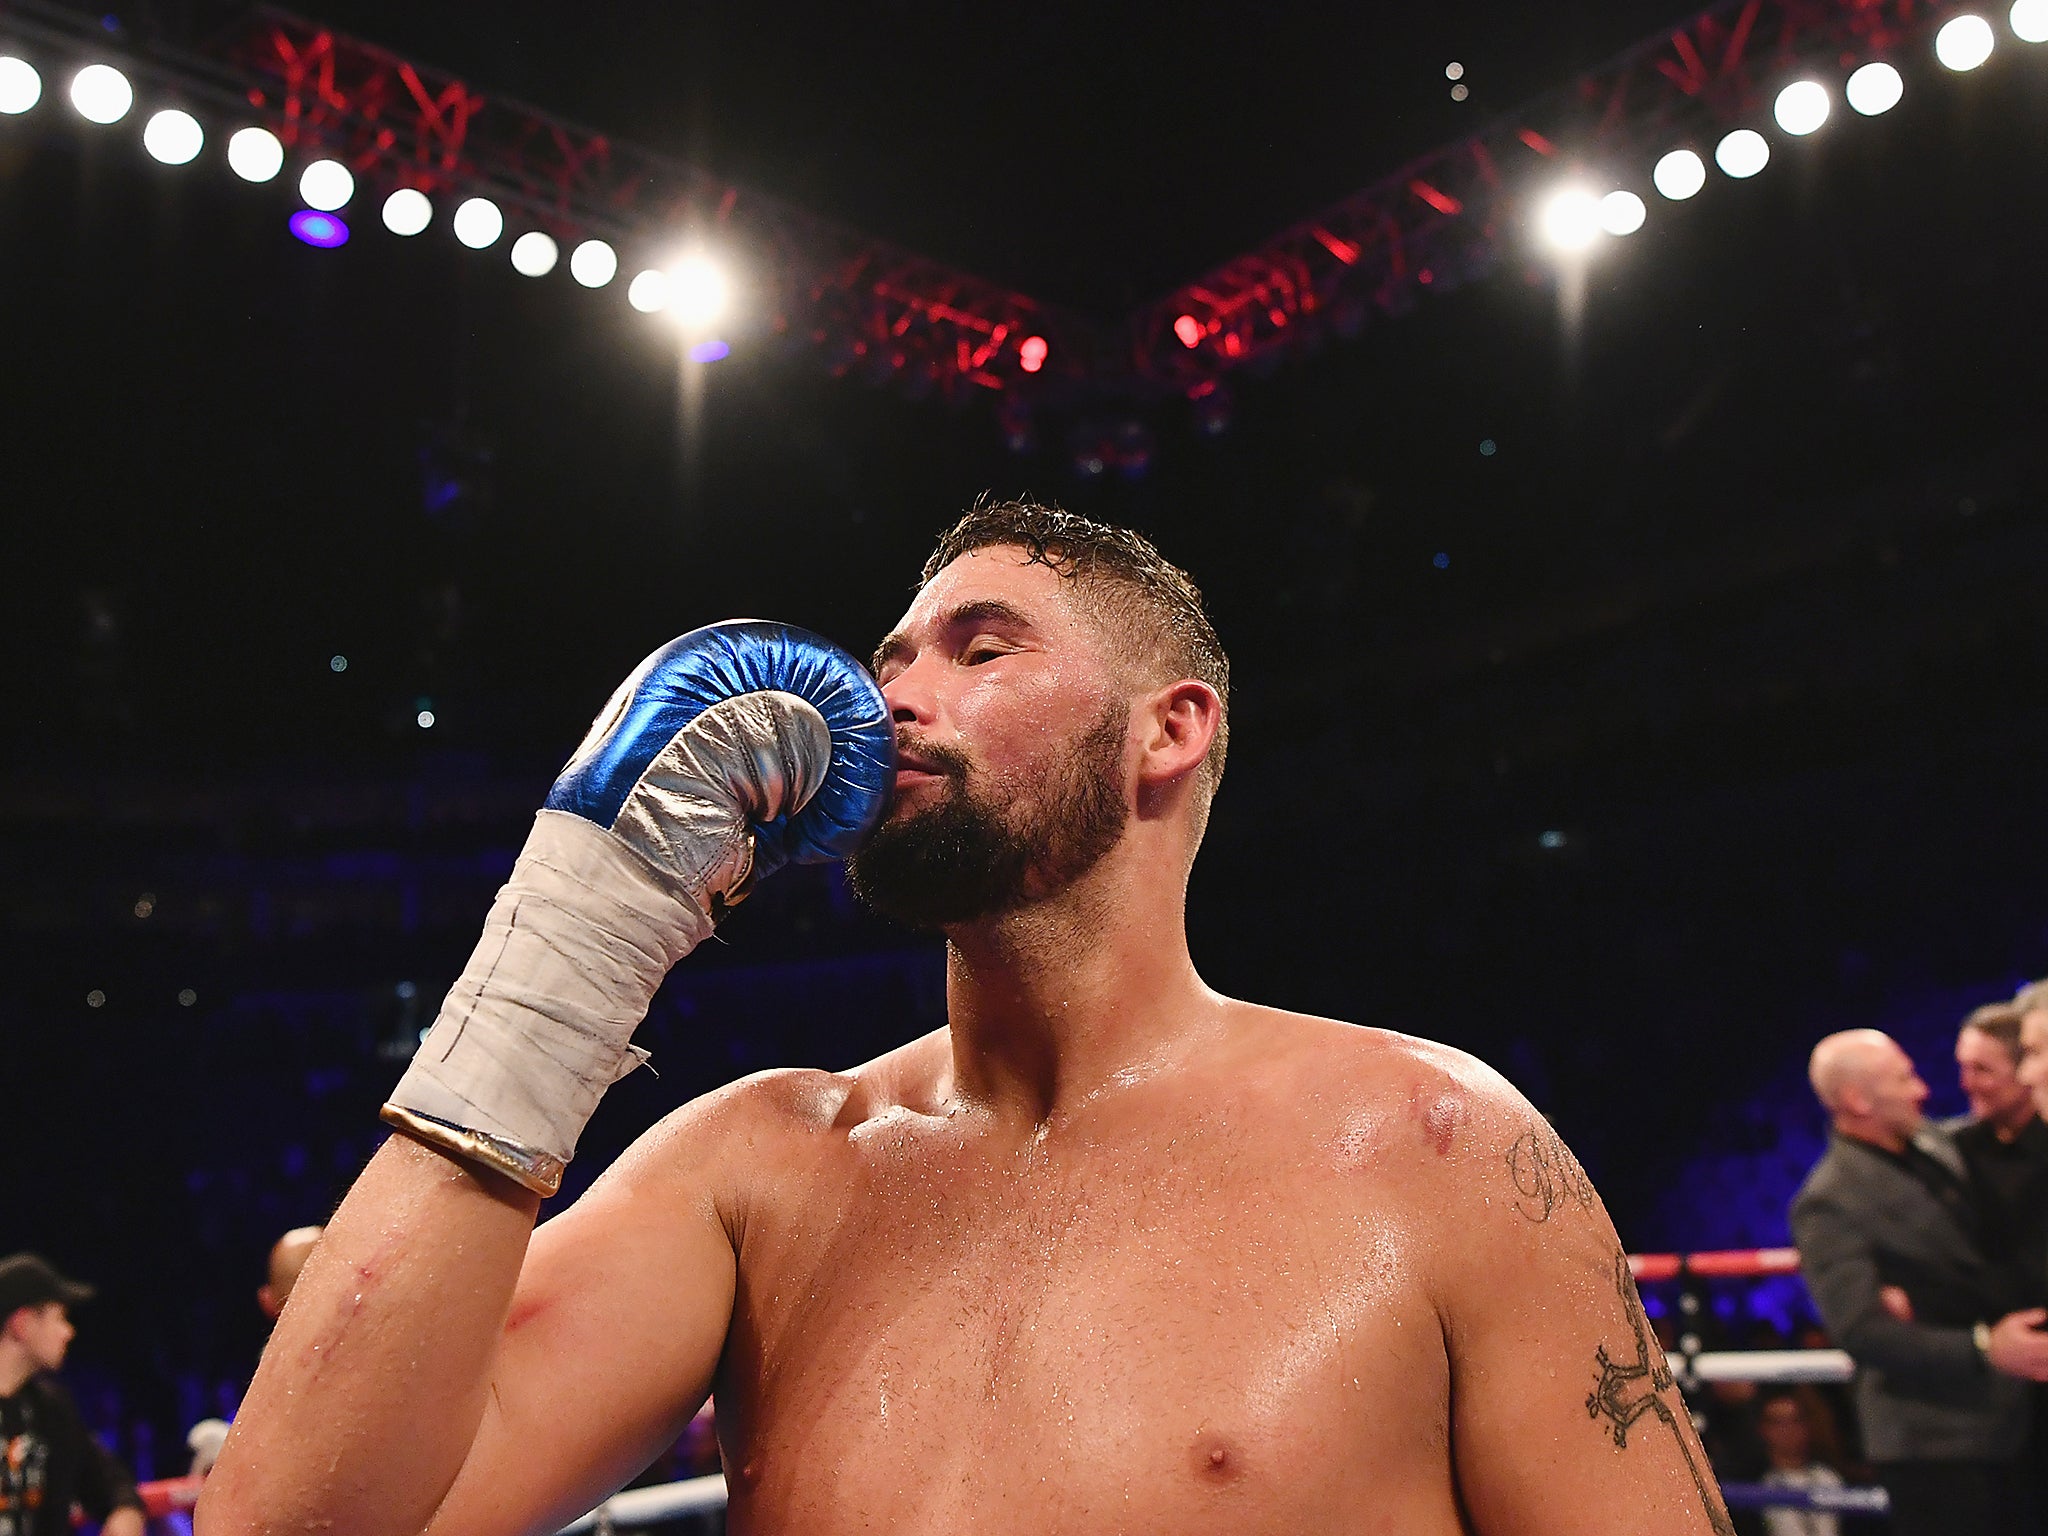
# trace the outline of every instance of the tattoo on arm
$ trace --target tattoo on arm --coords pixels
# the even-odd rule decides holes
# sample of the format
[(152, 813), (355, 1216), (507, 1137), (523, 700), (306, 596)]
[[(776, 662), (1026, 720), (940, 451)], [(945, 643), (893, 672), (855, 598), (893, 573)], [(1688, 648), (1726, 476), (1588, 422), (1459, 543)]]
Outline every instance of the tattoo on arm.
[(1595, 1347), (1599, 1378), (1585, 1400), (1590, 1420), (1605, 1420), (1617, 1448), (1627, 1448), (1629, 1430), (1644, 1417), (1654, 1415), (1675, 1439), (1716, 1536), (1734, 1536), (1734, 1530), (1720, 1496), (1718, 1486), (1690, 1429), (1689, 1419), (1681, 1426), (1682, 1401), (1676, 1410), (1662, 1396), (1675, 1387), (1675, 1378), (1651, 1331), (1624, 1253), (1616, 1252), (1614, 1281), (1633, 1332), (1633, 1360), (1615, 1359), (1604, 1344)]
[(1546, 1222), (1556, 1209), (1568, 1200), (1585, 1210), (1591, 1210), (1595, 1197), (1592, 1185), (1573, 1155), (1547, 1124), (1533, 1125), (1506, 1151), (1505, 1161), (1518, 1197), (1513, 1208), (1532, 1223)]

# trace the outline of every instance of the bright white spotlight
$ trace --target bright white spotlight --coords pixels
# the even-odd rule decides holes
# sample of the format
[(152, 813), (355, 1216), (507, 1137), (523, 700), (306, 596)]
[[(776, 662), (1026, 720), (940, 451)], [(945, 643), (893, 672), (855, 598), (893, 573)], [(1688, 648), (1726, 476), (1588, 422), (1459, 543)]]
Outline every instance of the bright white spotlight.
[(16, 115), (30, 111), (41, 98), (42, 86), (39, 74), (27, 61), (13, 56), (0, 56), (0, 113)]
[(2048, 0), (2014, 0), (2009, 16), (2009, 22), (2014, 35), (2023, 41), (2036, 44), (2048, 41)]
[(503, 232), (503, 215), (494, 203), (483, 197), (474, 197), (464, 201), (456, 210), (452, 223), (457, 239), (471, 249), (484, 249), (496, 242)]
[(572, 253), (570, 260), (570, 272), (575, 281), (588, 288), (599, 288), (608, 284), (617, 275), (618, 259), (613, 247), (601, 240), (591, 239), (579, 243)]
[(638, 273), (629, 286), (628, 301), (635, 309), (645, 313), (655, 313), (666, 307), (668, 300), (668, 275), (657, 269), (648, 269)]
[(167, 109), (156, 113), (149, 119), (144, 132), (144, 144), (148, 153), (159, 162), (171, 165), (184, 165), (196, 158), (204, 144), (204, 132), (197, 120), (183, 110)]
[(298, 181), (301, 199), (311, 208), (329, 212), (339, 210), (349, 202), (354, 192), (354, 178), (345, 165), (333, 159), (321, 159), (307, 166)]
[(1897, 105), (1903, 94), (1903, 81), (1897, 69), (1884, 61), (1875, 61), (1862, 66), (1852, 73), (1845, 84), (1845, 97), (1852, 108), (1860, 114), (1867, 116), (1879, 115)]
[(559, 254), (556, 242), (546, 233), (539, 231), (528, 231), (514, 242), (510, 254), (513, 268), (522, 275), (533, 277), (544, 276), (553, 270), (557, 263)]
[(1801, 80), (1787, 85), (1777, 96), (1774, 106), (1774, 116), (1781, 129), (1794, 137), (1809, 135), (1823, 126), (1829, 115), (1831, 104), (1826, 87), (1814, 80)]
[(692, 256), (678, 263), (668, 274), (668, 305), (683, 326), (695, 328), (712, 324), (724, 314), (729, 297), (729, 288), (725, 277), (718, 267), (704, 257)]
[(1667, 199), (1677, 201), (1689, 199), (1701, 190), (1706, 180), (1705, 166), (1700, 156), (1688, 148), (1669, 152), (1659, 159), (1653, 171), (1652, 180), (1657, 191)]
[(1760, 173), (1768, 163), (1770, 152), (1768, 143), (1761, 134), (1749, 129), (1738, 129), (1726, 135), (1716, 147), (1715, 160), (1724, 173), (1735, 179), (1746, 179)]
[(433, 211), (431, 202), (424, 193), (414, 188), (398, 188), (387, 197), (382, 208), (382, 219), (387, 229), (395, 234), (406, 237), (418, 235), (430, 225)]
[(260, 127), (246, 127), (233, 134), (228, 142), (227, 156), (230, 166), (239, 177), (254, 183), (267, 182), (277, 176), (283, 166), (284, 156), (283, 147), (275, 135)]
[(1608, 193), (1599, 203), (1599, 226), (1611, 235), (1626, 236), (1641, 228), (1647, 217), (1646, 205), (1640, 196), (1629, 190), (1618, 190)]
[(1939, 61), (1952, 71), (1963, 72), (1977, 68), (1990, 58), (1996, 40), (1989, 24), (1982, 16), (1966, 13), (1954, 17), (1940, 28), (1935, 38), (1935, 52)]
[(1537, 228), (1544, 243), (1554, 251), (1571, 254), (1585, 251), (1596, 241), (1601, 231), (1599, 200), (1582, 187), (1564, 187), (1550, 194), (1539, 206), (1537, 212)]
[(133, 90), (127, 78), (118, 70), (106, 65), (96, 64), (85, 67), (73, 79), (69, 93), (75, 109), (90, 121), (101, 124), (111, 124), (126, 116), (133, 104)]

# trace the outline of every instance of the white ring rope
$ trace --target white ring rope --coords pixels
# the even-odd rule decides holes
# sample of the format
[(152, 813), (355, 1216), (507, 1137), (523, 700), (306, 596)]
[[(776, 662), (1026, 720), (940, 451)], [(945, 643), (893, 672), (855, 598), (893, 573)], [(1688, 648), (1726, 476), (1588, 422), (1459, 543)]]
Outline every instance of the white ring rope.
[(646, 1526), (688, 1514), (701, 1513), (724, 1508), (728, 1500), (724, 1476), (715, 1474), (674, 1483), (628, 1490), (617, 1494), (563, 1529), (559, 1536), (594, 1530)]
[(1854, 1360), (1844, 1351), (1837, 1349), (1776, 1350), (1704, 1352), (1690, 1357), (1671, 1355), (1671, 1366), (1682, 1380), (1704, 1382), (1753, 1382), (1761, 1384), (1846, 1383), (1853, 1379), (1855, 1372)]

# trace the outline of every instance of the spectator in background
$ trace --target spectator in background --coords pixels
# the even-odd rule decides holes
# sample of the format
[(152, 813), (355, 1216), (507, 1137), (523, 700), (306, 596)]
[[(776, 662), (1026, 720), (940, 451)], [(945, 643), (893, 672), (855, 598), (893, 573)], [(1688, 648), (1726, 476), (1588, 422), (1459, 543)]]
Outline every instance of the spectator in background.
[(31, 1254), (17, 1254), (0, 1261), (0, 1536), (70, 1536), (74, 1502), (102, 1526), (104, 1536), (144, 1536), (144, 1512), (131, 1475), (86, 1429), (74, 1402), (52, 1374), (60, 1367), (75, 1332), (67, 1312), (93, 1295), (91, 1288), (65, 1279), (43, 1259)]
[[(1761, 1480), (1767, 1485), (1801, 1490), (1838, 1489), (1845, 1485), (1840, 1472), (1815, 1457), (1815, 1425), (1809, 1400), (1793, 1389), (1775, 1388), (1762, 1393), (1757, 1410), (1758, 1431), (1766, 1449), (1767, 1465)], [(1763, 1511), (1763, 1529), (1767, 1536), (1839, 1536), (1840, 1521), (1831, 1513), (1785, 1508)]]
[(1975, 1182), (1983, 1218), (1986, 1254), (1996, 1263), (2012, 1265), (2024, 1274), (2030, 1299), (2048, 1302), (2048, 1124), (2036, 1111), (2031, 1090), (2018, 1076), (2022, 1014), (2013, 1003), (1997, 1003), (1978, 1008), (1962, 1023), (1955, 1049), (1961, 1087), (1969, 1104), (1970, 1118), (1953, 1128), (1953, 1138)]
[[(1892, 1530), (1902, 1536), (1998, 1536), (2015, 1529), (2022, 1498), (2018, 1463), (2030, 1426), (2027, 1382), (2048, 1379), (2048, 1335), (2037, 1330), (2048, 1313), (2011, 1309), (2012, 1281), (1987, 1259), (1966, 1166), (1950, 1141), (1926, 1123), (1921, 1111), (1929, 1092), (1904, 1051), (1881, 1031), (1857, 1030), (1830, 1035), (1816, 1046), (1809, 1065), (1812, 1085), (1831, 1122), (1830, 1145), (1793, 1200), (1790, 1222), (1809, 1291), (1830, 1334), (1857, 1361), (1856, 1402), (1867, 1455), (1892, 1497)], [(1901, 1287), (1911, 1301), (1912, 1321), (1891, 1315), (1879, 1294), (1887, 1285)]]
[(2038, 1115), (2048, 1119), (2048, 978), (2020, 989), (2011, 1005), (2021, 1018), (2018, 1077), (2030, 1088)]
[(279, 1318), (303, 1268), (325, 1229), (320, 1224), (293, 1228), (277, 1240), (269, 1253), (266, 1282), (257, 1291), (258, 1306), (273, 1323)]
[[(274, 1243), (268, 1256), (265, 1282), (256, 1290), (258, 1307), (271, 1322), (276, 1323), (307, 1261), (324, 1231), (324, 1225), (307, 1225), (289, 1230)], [(186, 1442), (193, 1455), (189, 1475), (200, 1476), (210, 1472), (225, 1443), (231, 1425), (219, 1418), (206, 1418), (190, 1427)]]

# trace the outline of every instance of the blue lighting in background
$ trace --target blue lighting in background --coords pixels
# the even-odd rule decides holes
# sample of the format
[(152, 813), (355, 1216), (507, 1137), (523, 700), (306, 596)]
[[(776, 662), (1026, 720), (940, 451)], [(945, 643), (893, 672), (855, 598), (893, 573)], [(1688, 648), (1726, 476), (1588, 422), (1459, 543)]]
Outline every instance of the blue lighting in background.
[(1492, 457), (1497, 451), (1497, 445), (1493, 439), (1487, 438), (1480, 443), (1479, 450), (1482, 456)]
[(1433, 557), (1432, 564), (1439, 570), (1446, 570), (1451, 562), (1447, 552), (1440, 551)]
[(702, 363), (709, 363), (724, 359), (730, 354), (730, 346), (723, 340), (713, 339), (697, 343), (690, 348), (688, 355), (691, 361)]
[(293, 213), (289, 221), (290, 230), (302, 242), (318, 248), (334, 248), (345, 244), (349, 238), (348, 226), (335, 214), (306, 209)]

